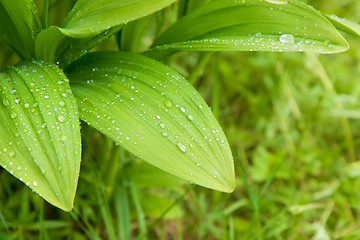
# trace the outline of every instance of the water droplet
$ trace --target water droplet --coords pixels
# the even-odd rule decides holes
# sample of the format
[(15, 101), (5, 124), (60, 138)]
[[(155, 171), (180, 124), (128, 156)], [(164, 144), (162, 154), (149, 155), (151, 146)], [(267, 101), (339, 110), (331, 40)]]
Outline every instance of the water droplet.
[(15, 103), (19, 103), (20, 101), (20, 99), (18, 98), (14, 100)]
[(294, 44), (295, 42), (294, 36), (291, 34), (282, 34), (279, 39), (279, 40), (281, 43), (290, 44)]
[(182, 107), (182, 108), (179, 109), (183, 112), (187, 111), (186, 110), (186, 109)]
[(50, 97), (47, 95), (45, 95), (44, 98), (47, 99)]
[(4, 107), (5, 106), (9, 106), (9, 101), (7, 100), (3, 100)]
[(66, 141), (67, 139), (67, 137), (65, 135), (61, 137), (61, 139), (62, 141)]
[(162, 132), (162, 136), (167, 137), (169, 135), (165, 132)]
[(161, 123), (160, 126), (161, 128), (165, 128), (165, 124), (163, 123)]
[(9, 157), (14, 157), (16, 155), (15, 151), (11, 151), (8, 153)]
[(59, 115), (57, 118), (60, 122), (64, 122), (65, 121), (65, 117), (63, 115)]
[(64, 107), (65, 106), (65, 102), (64, 101), (60, 101), (58, 104), (60, 105), (58, 106)]
[(159, 119), (160, 119), (160, 115), (156, 115), (156, 118)]
[(32, 182), (33, 186), (37, 186), (38, 185), (37, 181), (34, 181)]
[(30, 104), (29, 103), (25, 103), (24, 106), (27, 110), (30, 106)]
[(164, 103), (165, 106), (170, 109), (174, 106), (173, 105), (172, 101), (168, 100), (165, 100)]
[(181, 143), (177, 143), (178, 148), (183, 152), (186, 152), (186, 148), (185, 145), (184, 145)]
[(17, 113), (13, 112), (14, 113), (10, 113), (12, 114), (10, 115), (12, 119), (18, 118), (16, 117), (18, 116)]
[(193, 120), (193, 116), (192, 115), (188, 115), (188, 119), (192, 121)]
[(204, 107), (200, 104), (199, 103), (199, 108), (202, 109)]

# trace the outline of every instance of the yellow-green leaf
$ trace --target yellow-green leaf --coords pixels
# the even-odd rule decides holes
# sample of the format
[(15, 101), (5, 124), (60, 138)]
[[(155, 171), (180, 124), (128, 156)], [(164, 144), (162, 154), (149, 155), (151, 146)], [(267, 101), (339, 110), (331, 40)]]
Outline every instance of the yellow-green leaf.
[(156, 39), (151, 49), (145, 55), (157, 58), (163, 57), (167, 52), (184, 50), (201, 51), (274, 51), (278, 52), (285, 51), (307, 51), (319, 53), (332, 53), (344, 51), (348, 49), (348, 44), (346, 41), (331, 23), (320, 13), (309, 5), (297, 0), (280, 1), (246, 0), (237, 1), (231, 0), (216, 0), (200, 7), (175, 23)]
[(69, 86), (68, 79), (57, 66), (28, 61), (16, 66), (9, 68), (0, 74), (0, 131), (1, 135), (0, 142), (0, 165), (36, 192), (50, 203), (66, 211), (71, 211), (78, 181), (81, 153), (79, 122), (76, 102)]
[(68, 74), (74, 94), (78, 102), (80, 118), (109, 137), (129, 151), (151, 164), (165, 171), (187, 180), (206, 187), (230, 193), (235, 188), (233, 159), (226, 137), (210, 109), (197, 91), (180, 75), (168, 67), (151, 59), (134, 54), (117, 52), (101, 52), (86, 55), (74, 64), (74, 68), (68, 70)]

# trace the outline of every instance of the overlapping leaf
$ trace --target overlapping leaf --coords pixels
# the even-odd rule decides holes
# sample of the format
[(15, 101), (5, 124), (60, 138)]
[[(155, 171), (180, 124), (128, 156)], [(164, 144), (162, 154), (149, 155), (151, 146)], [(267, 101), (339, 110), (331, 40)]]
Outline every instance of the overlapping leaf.
[(37, 34), (41, 29), (40, 21), (34, 4), (32, 0), (0, 0), (0, 38), (4, 38), (22, 57), (26, 59), (30, 59), (35, 56), (34, 46), (35, 42), (35, 38)]
[(176, 1), (177, 0), (105, 0), (101, 1), (95, 0), (78, 0), (73, 8), (65, 20), (64, 27), (62, 28), (65, 35), (78, 38), (89, 37), (100, 33), (111, 27), (124, 24), (157, 11), (167, 6)]
[[(36, 41), (36, 54), (38, 58), (53, 62), (54, 60), (69, 59), (81, 56), (83, 51), (86, 47), (93, 46), (103, 40), (112, 35), (114, 29), (120, 30), (121, 25), (150, 14), (159, 10), (176, 1), (174, 0), (107, 0), (103, 1), (93, 0), (78, 0), (69, 14), (66, 19), (63, 27), (58, 27), (54, 26), (42, 31)], [(74, 49), (75, 44), (79, 49)], [(75, 50), (77, 54), (71, 53)], [(80, 39), (87, 39), (85, 40), (78, 40)]]
[(327, 18), (337, 29), (353, 35), (357, 37), (360, 37), (360, 25), (347, 19), (338, 17), (339, 16), (333, 15), (329, 15), (325, 14), (324, 16), (328, 17)]
[(229, 192), (234, 189), (234, 171), (232, 155), (224, 133), (206, 103), (191, 85), (180, 75), (161, 63), (135, 54), (111, 52), (89, 54), (80, 59), (68, 73), (72, 88), (78, 102), (80, 118), (109, 137), (129, 151), (153, 165), (182, 178), (206, 187), (222, 191)]
[(37, 62), (26, 62), (21, 65), (8, 68), (4, 73), (0, 73), (0, 123), (0, 165), (31, 188), (50, 203), (66, 211), (70, 211), (72, 208), (78, 179), (81, 155), (80, 134), (76, 102), (69, 86), (67, 78), (55, 65), (49, 65)]
[(318, 11), (298, 0), (280, 1), (246, 0), (237, 1), (231, 0), (216, 0), (199, 8), (178, 21), (170, 27), (160, 36), (154, 42), (151, 51), (145, 54), (154, 57), (160, 57), (165, 54), (158, 51), (176, 51), (185, 50), (208, 51), (308, 51), (320, 53), (331, 53), (344, 51), (348, 48), (348, 44), (332, 24), (321, 14)]

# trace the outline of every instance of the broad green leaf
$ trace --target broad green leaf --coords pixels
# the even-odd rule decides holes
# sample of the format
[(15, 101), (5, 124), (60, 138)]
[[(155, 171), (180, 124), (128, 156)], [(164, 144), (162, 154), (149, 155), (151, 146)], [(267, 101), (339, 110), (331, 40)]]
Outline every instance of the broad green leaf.
[(23, 58), (28, 59), (35, 57), (35, 50), (34, 48), (35, 38), (37, 34), (41, 29), (40, 20), (35, 7), (33, 1), (29, 0), (0, 0), (0, 38), (4, 38), (8, 44), (12, 46)]
[(284, 1), (276, 1), (276, 4), (261, 0), (244, 0), (240, 1), (228, 0), (217, 0), (203, 6), (192, 12), (167, 29), (164, 33), (155, 40), (151, 50), (145, 54), (152, 57), (156, 57), (166, 55), (165, 53), (156, 53), (159, 51), (177, 51), (184, 50), (207, 51), (305, 51), (320, 53), (332, 53), (344, 51), (348, 49), (348, 44), (332, 24), (316, 10), (300, 1), (296, 0), (289, 0), (284, 5)]
[(116, 52), (99, 52), (86, 55), (73, 65), (74, 67), (69, 69), (68, 74), (74, 94), (78, 102), (80, 118), (140, 158), (161, 169), (184, 179), (209, 188), (227, 192), (234, 191), (234, 169), (232, 155), (224, 133), (209, 108), (196, 90), (181, 76), (168, 67), (158, 62), (135, 54)]
[(100, 1), (96, 0), (78, 0), (65, 20), (62, 30), (64, 34), (70, 37), (81, 38), (96, 35), (114, 26), (121, 25), (145, 16), (157, 11), (175, 2), (177, 0), (104, 0)]
[(25, 62), (20, 65), (8, 68), (5, 72), (0, 73), (0, 85), (1, 89), (0, 96), (0, 130), (1, 134), (0, 143), (0, 165), (36, 192), (50, 203), (66, 211), (70, 211), (72, 208), (78, 180), (81, 152), (79, 122), (76, 101), (71, 91), (66, 77), (57, 66), (36, 62)]
[(360, 37), (360, 25), (347, 19), (341, 18), (335, 15), (330, 15), (324, 14), (324, 15), (337, 29), (353, 35), (357, 37)]
[(41, 32), (36, 40), (36, 54), (37, 58), (50, 62), (59, 61), (66, 61), (63, 65), (67, 65), (69, 61), (71, 61), (81, 56), (87, 51), (109, 37), (121, 28), (125, 24), (129, 22), (143, 17), (159, 10), (167, 6), (177, 0), (106, 0), (102, 1), (94, 0), (78, 0), (65, 20), (64, 27), (53, 26)]

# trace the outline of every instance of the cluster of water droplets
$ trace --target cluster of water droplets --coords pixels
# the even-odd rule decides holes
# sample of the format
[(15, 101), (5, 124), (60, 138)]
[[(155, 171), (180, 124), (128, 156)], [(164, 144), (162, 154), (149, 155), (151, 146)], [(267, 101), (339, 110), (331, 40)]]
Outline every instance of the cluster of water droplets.
[[(56, 68), (41, 63), (33, 62), (22, 66), (14, 67), (7, 72), (6, 81), (1, 81), (1, 95), (3, 114), (8, 115), (7, 121), (3, 122), (1, 126), (1, 132), (5, 133), (0, 142), (1, 143), (0, 160), (3, 167), (33, 189), (38, 187), (39, 181), (43, 183), (44, 179), (34, 179), (38, 172), (51, 182), (55, 178), (57, 182), (61, 177), (64, 182), (70, 181), (63, 174), (64, 164), (70, 166), (65, 166), (65, 169), (73, 168), (77, 175), (79, 171), (75, 164), (80, 161), (79, 153), (80, 145), (79, 139), (75, 142), (74, 135), (68, 134), (78, 127), (78, 118), (76, 106), (74, 98), (69, 98), (69, 94), (72, 94), (68, 85), (68, 81), (64, 75), (56, 75), (60, 73)], [(78, 155), (78, 161), (76, 161), (76, 157), (72, 158), (73, 155)]]
[[(89, 124), (100, 129), (120, 144), (140, 157), (147, 159), (158, 151), (161, 157), (165, 152), (169, 152), (169, 158), (174, 157), (181, 161), (188, 159), (197, 167), (201, 169), (195, 172), (203, 171), (215, 178), (219, 176), (217, 169), (225, 167), (218, 164), (220, 159), (226, 157), (232, 159), (224, 134), (218, 125), (209, 108), (192, 86), (178, 74), (168, 72), (162, 76), (145, 78), (142, 71), (132, 71), (120, 68), (116, 72), (113, 68), (103, 69), (94, 69), (90, 67), (90, 71), (77, 75), (86, 77), (83, 82), (73, 86), (74, 92), (81, 100), (79, 106), (82, 117)], [(192, 168), (188, 167), (188, 174), (190, 180), (193, 175)], [(101, 91), (105, 93), (100, 97), (94, 97), (96, 92)], [(170, 146), (176, 146), (178, 153), (172, 153)], [(88, 91), (79, 91), (83, 85)], [(107, 91), (103, 91), (107, 82)]]

